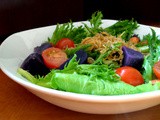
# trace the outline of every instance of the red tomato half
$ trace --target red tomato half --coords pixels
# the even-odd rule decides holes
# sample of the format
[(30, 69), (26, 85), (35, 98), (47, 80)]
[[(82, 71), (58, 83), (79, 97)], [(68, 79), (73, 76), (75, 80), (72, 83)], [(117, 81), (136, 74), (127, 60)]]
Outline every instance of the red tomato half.
[(51, 69), (56, 68), (57, 68), (67, 60), (67, 56), (65, 52), (58, 48), (50, 47), (52, 48), (49, 48), (43, 51), (42, 54), (43, 59), (44, 63), (47, 67)]
[(116, 73), (120, 76), (122, 81), (124, 81), (124, 82), (134, 86), (140, 85), (144, 83), (144, 80), (140, 72), (136, 69), (132, 67), (126, 66), (122, 67), (116, 69)]
[(160, 79), (160, 61), (159, 61), (156, 63), (155, 64), (153, 67), (153, 71), (157, 78)]
[(71, 39), (67, 38), (63, 38), (57, 42), (55, 47), (58, 48), (63, 49), (75, 47), (74, 43)]

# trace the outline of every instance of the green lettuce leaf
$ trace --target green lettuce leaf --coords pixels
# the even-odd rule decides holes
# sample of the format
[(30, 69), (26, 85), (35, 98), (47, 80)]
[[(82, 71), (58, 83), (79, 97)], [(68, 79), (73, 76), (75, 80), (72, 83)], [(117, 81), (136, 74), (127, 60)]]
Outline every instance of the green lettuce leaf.
[(142, 74), (143, 72), (143, 77), (145, 80), (145, 82), (149, 82), (149, 81), (154, 79), (153, 69), (152, 71), (152, 69), (154, 64), (159, 60), (160, 60), (160, 40), (159, 40), (157, 35), (156, 37), (156, 32), (152, 29), (151, 28), (152, 34), (145, 35), (143, 39), (148, 40), (149, 52), (150, 53), (146, 56), (145, 56), (143, 65), (142, 65), (144, 70), (143, 70)]
[(86, 32), (84, 28), (82, 26), (76, 27), (74, 26), (72, 22), (68, 22), (68, 23), (61, 24), (57, 24), (55, 31), (53, 33), (52, 37), (48, 39), (49, 41), (50, 42), (54, 44), (55, 45), (60, 39), (65, 38), (69, 38), (75, 42), (73, 43), (80, 43), (82, 39), (86, 38), (87, 36), (86, 37)]
[(101, 31), (102, 28), (100, 26), (102, 22), (101, 19), (102, 21), (103, 14), (99, 11), (94, 13), (93, 12), (91, 19), (89, 21), (91, 26), (89, 26), (86, 24), (84, 23), (83, 25), (85, 26), (79, 25), (81, 26), (75, 27), (72, 22), (73, 21), (71, 21), (67, 23), (61, 24), (57, 24), (55, 31), (53, 33), (51, 38), (47, 38), (49, 39), (47, 40), (55, 45), (60, 39), (65, 38), (69, 38), (74, 41), (74, 43), (78, 44), (79, 43), (85, 38), (88, 37), (95, 35), (96, 33)]
[(26, 78), (33, 83), (38, 85), (41, 86), (53, 89), (55, 89), (70, 92), (85, 94), (100, 95), (117, 95), (132, 94), (146, 92), (152, 91), (160, 89), (160, 83), (156, 83), (154, 86), (150, 81), (149, 83), (140, 85), (135, 87), (131, 85), (125, 83), (121, 81), (119, 76), (110, 68), (106, 65), (79, 65), (77, 61), (76, 60), (76, 55), (75, 55), (68, 64), (63, 70), (53, 70), (48, 74), (44, 77), (36, 77), (31, 75), (31, 74), (24, 70), (20, 68), (18, 69), (18, 73), (20, 74)]
[(104, 31), (105, 30), (101, 27), (103, 15), (101, 11), (96, 11), (98, 12), (94, 12), (92, 15), (90, 20), (89, 21), (90, 24), (88, 25), (84, 23), (82, 24), (84, 24), (84, 28), (86, 31), (86, 33), (88, 37), (93, 36), (97, 33)]
[(160, 89), (160, 84), (158, 84), (152, 85), (151, 83), (140, 85), (136, 87), (132, 86), (121, 81), (116, 82), (100, 79), (92, 79), (91, 77), (84, 75), (80, 75), (76, 73), (71, 74), (59, 73), (55, 73), (54, 76), (51, 81), (52, 81), (52, 86), (55, 90), (56, 89), (69, 92), (79, 93), (84, 94), (101, 95), (117, 95), (132, 94), (146, 92), (152, 91)]
[(131, 20), (121, 20), (110, 26), (104, 29), (107, 31), (107, 32), (114, 36), (122, 36), (120, 37), (126, 41), (130, 40), (129, 39), (133, 34), (134, 30), (138, 28), (139, 27), (138, 23), (134, 20), (133, 19)]

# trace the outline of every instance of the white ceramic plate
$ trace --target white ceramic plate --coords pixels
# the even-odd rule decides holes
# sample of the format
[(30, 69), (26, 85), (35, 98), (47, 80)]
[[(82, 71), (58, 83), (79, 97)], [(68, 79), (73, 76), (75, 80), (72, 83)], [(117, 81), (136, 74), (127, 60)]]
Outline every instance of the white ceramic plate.
[[(55, 26), (47, 26), (49, 27), (44, 27), (25, 31), (17, 33), (14, 34), (10, 36), (1, 44), (0, 49), (0, 66), (3, 72), (13, 80), (27, 89), (34, 94), (47, 101), (55, 105), (68, 109), (72, 110), (86, 113), (103, 114), (111, 114), (124, 113), (141, 110), (144, 109), (160, 104), (160, 90), (156, 91), (138, 94), (130, 95), (108, 96), (102, 96), (86, 95), (60, 91), (46, 88), (39, 86), (36, 85), (31, 83), (24, 78), (17, 74), (17, 69), (21, 64), (24, 59), (33, 51), (33, 48), (41, 44), (42, 42), (47, 41), (47, 38), (51, 36), (55, 28)], [(134, 32), (138, 33), (142, 33), (141, 37), (146, 34), (151, 32), (150, 29), (151, 26), (140, 25), (142, 26)], [(103, 20), (103, 22), (105, 27), (111, 25), (117, 21), (111, 20)], [(159, 34), (160, 36), (160, 28), (152, 27), (156, 32), (158, 36)], [(76, 26), (81, 25), (81, 22), (76, 22), (75, 24)]]

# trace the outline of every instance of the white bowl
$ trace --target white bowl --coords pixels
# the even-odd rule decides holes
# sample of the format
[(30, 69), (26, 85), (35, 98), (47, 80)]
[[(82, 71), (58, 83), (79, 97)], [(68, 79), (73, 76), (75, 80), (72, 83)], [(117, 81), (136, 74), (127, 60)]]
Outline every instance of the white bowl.
[[(0, 66), (3, 72), (12, 79), (16, 82), (24, 87), (34, 94), (47, 101), (55, 105), (68, 109), (75, 111), (86, 113), (101, 114), (115, 114), (131, 112), (140, 110), (144, 109), (160, 104), (160, 90), (149, 92), (137, 94), (129, 95), (107, 96), (99, 96), (91, 95), (79, 94), (61, 91), (45, 88), (31, 83), (17, 73), (17, 69), (21, 64), (24, 59), (33, 51), (33, 48), (41, 44), (42, 42), (47, 41), (47, 38), (51, 36), (55, 28), (55, 26), (47, 26), (49, 27), (44, 27), (25, 31), (17, 33), (14, 34), (10, 36), (1, 44), (0, 49)], [(151, 26), (142, 25), (134, 32), (138, 33), (142, 33), (141, 37), (146, 34), (151, 32), (150, 29)], [(108, 26), (116, 22), (117, 21), (111, 20), (103, 20), (103, 25)], [(156, 32), (159, 36), (160, 34), (160, 28), (152, 27)], [(81, 22), (77, 22), (73, 24), (77, 25), (75, 26), (81, 25)]]

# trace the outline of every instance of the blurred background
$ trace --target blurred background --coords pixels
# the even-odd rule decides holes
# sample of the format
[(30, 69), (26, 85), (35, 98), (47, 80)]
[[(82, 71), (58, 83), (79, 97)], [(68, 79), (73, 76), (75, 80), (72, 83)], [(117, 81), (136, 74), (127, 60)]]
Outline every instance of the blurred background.
[(0, 0), (0, 42), (2, 42), (5, 38), (14, 33), (17, 32), (24, 30), (51, 25), (55, 25), (53, 24), (68, 22), (69, 20), (76, 21), (80, 21), (89, 19), (93, 12), (98, 11), (102, 11), (103, 15), (104, 15), (104, 19), (114, 19), (118, 20), (127, 19), (131, 19), (133, 18), (138, 21), (138, 23), (149, 25), (158, 26), (160, 26), (160, 1), (158, 0), (149, 0), (151, 1), (143, 0), (63, 0), (65, 1), (59, 0), (47, 0), (43, 1), (37, 0)]

